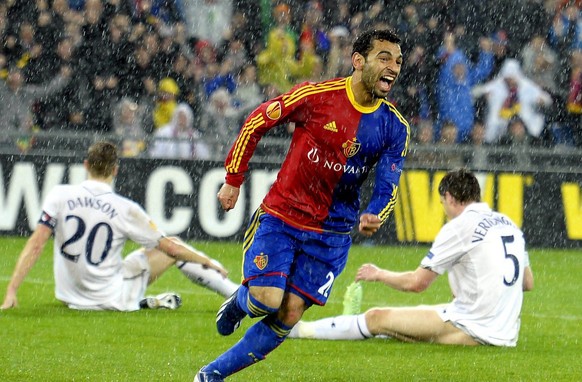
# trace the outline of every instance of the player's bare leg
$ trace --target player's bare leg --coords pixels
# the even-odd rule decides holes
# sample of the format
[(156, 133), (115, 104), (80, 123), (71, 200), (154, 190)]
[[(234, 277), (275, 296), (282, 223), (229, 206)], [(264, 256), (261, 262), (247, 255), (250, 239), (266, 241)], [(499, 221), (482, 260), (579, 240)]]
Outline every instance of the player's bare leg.
[(376, 335), (386, 335), (403, 341), (414, 342), (428, 342), (441, 344), (460, 345), (480, 345), (473, 338), (448, 322), (444, 322), (437, 313), (435, 307), (407, 307), (405, 308), (375, 308), (368, 310), (365, 314), (366, 323), (371, 334)]
[(150, 276), (148, 284), (152, 283), (173, 265), (176, 263), (176, 259), (172, 257), (167, 255), (161, 251), (156, 249), (153, 249), (145, 251), (150, 267)]

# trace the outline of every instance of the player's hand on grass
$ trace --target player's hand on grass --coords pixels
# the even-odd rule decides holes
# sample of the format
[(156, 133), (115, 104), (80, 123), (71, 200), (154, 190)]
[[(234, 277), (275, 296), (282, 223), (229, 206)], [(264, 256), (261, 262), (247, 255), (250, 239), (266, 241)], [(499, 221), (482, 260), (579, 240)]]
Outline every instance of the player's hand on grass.
[(373, 264), (363, 264), (358, 270), (356, 276), (355, 281), (378, 281), (380, 272), (381, 274), (381, 269)]
[(360, 216), (359, 231), (362, 235), (367, 236), (372, 236), (380, 227), (382, 223), (378, 216), (373, 214), (365, 213)]
[(221, 204), (222, 208), (226, 211), (228, 211), (234, 208), (239, 197), (240, 189), (236, 187), (229, 185), (225, 183), (218, 192), (217, 197)]

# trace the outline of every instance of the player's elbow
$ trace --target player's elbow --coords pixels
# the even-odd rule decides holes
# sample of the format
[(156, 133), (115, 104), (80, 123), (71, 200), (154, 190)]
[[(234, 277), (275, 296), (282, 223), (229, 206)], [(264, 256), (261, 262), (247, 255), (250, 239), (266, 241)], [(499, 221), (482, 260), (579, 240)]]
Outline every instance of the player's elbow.
[(409, 279), (405, 289), (407, 291), (415, 293), (420, 293), (426, 290), (431, 285), (432, 281), (436, 278), (436, 274), (430, 271), (425, 269), (420, 268), (415, 271), (409, 274)]
[(429, 286), (425, 283), (417, 282), (410, 284), (408, 288), (407, 289), (408, 292), (416, 293), (420, 293), (425, 291), (428, 287)]
[(182, 247), (180, 244), (180, 240), (176, 237), (164, 237), (159, 241), (158, 249), (159, 249), (169, 256), (176, 257), (179, 253)]

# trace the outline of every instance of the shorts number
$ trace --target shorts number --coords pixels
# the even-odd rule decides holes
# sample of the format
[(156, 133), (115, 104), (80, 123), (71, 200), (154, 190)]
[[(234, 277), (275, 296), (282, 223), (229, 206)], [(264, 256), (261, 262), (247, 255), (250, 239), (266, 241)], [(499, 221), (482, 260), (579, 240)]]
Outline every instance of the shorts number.
[[(89, 232), (85, 245), (85, 256), (88, 263), (97, 266), (105, 260), (111, 248), (113, 237), (113, 231), (110, 225), (104, 222), (100, 222), (93, 227)], [(75, 215), (69, 215), (65, 217), (65, 222), (72, 220), (77, 223), (76, 229), (72, 236), (63, 243), (61, 247), (61, 254), (68, 260), (76, 263), (81, 255), (70, 253), (67, 248), (71, 246), (80, 240), (86, 232), (86, 225), (82, 218)], [(100, 231), (105, 234), (104, 241), (105, 241), (103, 249), (98, 259), (94, 259), (93, 255), (95, 240)], [(101, 241), (102, 234), (100, 238)]]
[(322, 295), (327, 298), (330, 290), (333, 284), (335, 278), (333, 273), (329, 272), (326, 276), (327, 280), (327, 282), (322, 286), (318, 289), (318, 293)]
[(503, 281), (506, 286), (510, 286), (514, 285), (518, 278), (519, 274), (519, 262), (516, 256), (512, 254), (508, 253), (507, 243), (508, 244), (514, 243), (514, 235), (510, 236), (502, 236), (501, 238), (503, 243), (505, 254), (505, 258), (512, 260), (514, 267), (514, 273), (513, 278), (509, 281), (504, 277)]

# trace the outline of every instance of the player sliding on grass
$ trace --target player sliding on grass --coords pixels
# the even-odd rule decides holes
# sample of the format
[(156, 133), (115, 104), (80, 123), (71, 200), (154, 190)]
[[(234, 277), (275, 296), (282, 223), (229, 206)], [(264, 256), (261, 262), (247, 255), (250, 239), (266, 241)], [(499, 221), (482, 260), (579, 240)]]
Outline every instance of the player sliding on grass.
[[(226, 181), (217, 195), (224, 210), (234, 209), (251, 158), (259, 140), (268, 130), (285, 123), (294, 122), (296, 127), (287, 155), (276, 180), (251, 220), (244, 239), (244, 281), (237, 293), (223, 304), (217, 315), (217, 329), (221, 335), (231, 335), (244, 317), (262, 318), (249, 328), (240, 341), (197, 373), (194, 381), (219, 381), (261, 360), (283, 342), (291, 329), (311, 305), (326, 305), (335, 280), (345, 267), (351, 242), (350, 233), (356, 224), (363, 235), (370, 236), (388, 219), (396, 201), (399, 181), (408, 147), (409, 126), (393, 105), (385, 100), (400, 72), (403, 59), (398, 36), (388, 30), (374, 30), (363, 33), (354, 43), (352, 58), (353, 76), (316, 83), (302, 83), (290, 91), (261, 105), (247, 118), (226, 160)], [(370, 201), (360, 214), (360, 187), (375, 167), (374, 191)]]
[(449, 282), (454, 298), (451, 303), (435, 306), (373, 308), (360, 315), (346, 315), (309, 322), (299, 321), (289, 336), (293, 338), (336, 339), (356, 340), (379, 336), (389, 336), (404, 341), (417, 341), (457, 345), (477, 345), (516, 346), (519, 331), (523, 292), (533, 289), (533, 278), (522, 232), (507, 216), (493, 211), (484, 203), (480, 203), (480, 187), (474, 175), (464, 170), (448, 172), (439, 185), (441, 202), (450, 221), (439, 232), (429, 252), (415, 271), (397, 272), (381, 269), (371, 264), (365, 264), (358, 270), (356, 281), (378, 281), (400, 291), (423, 292), (441, 274), (448, 272)]
[[(142, 308), (160, 308), (177, 309), (181, 303), (180, 296), (172, 292), (144, 298), (146, 287), (174, 264), (193, 282), (204, 286), (226, 297), (234, 292), (238, 286), (227, 278), (227, 271), (217, 262), (177, 238), (165, 237), (139, 205), (113, 192), (112, 184), (118, 170), (118, 156), (116, 146), (107, 142), (98, 142), (90, 147), (84, 164), (89, 178), (79, 185), (60, 185), (51, 191), (44, 202), (42, 214), (37, 226), (20, 255), (1, 308), (5, 309), (17, 306), (17, 291), (28, 273), (40, 256), (50, 236), (54, 234), (54, 265), (56, 297), (71, 309), (133, 311)], [(131, 253), (124, 259), (121, 254), (127, 238), (145, 247)]]

